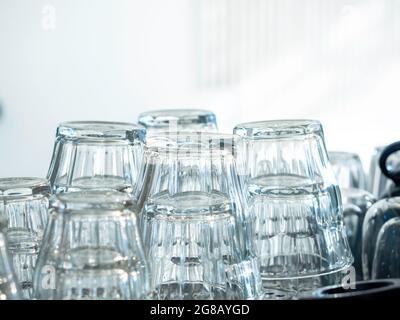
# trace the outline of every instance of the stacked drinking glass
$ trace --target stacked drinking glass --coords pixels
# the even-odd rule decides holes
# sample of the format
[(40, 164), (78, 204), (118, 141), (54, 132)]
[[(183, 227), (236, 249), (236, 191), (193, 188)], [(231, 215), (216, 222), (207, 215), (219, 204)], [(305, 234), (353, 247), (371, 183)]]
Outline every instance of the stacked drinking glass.
[(0, 179), (1, 218), (0, 223), (0, 299), (52, 299), (288, 299), (301, 297), (316, 288), (337, 283), (353, 261), (343, 222), (343, 213), (340, 192), (328, 159), (322, 127), (318, 121), (305, 120), (266, 121), (236, 125), (233, 135), (218, 133), (215, 114), (198, 108), (150, 111), (139, 115), (139, 124), (90, 121), (66, 122), (58, 125), (53, 153), (47, 179), (23, 178)]

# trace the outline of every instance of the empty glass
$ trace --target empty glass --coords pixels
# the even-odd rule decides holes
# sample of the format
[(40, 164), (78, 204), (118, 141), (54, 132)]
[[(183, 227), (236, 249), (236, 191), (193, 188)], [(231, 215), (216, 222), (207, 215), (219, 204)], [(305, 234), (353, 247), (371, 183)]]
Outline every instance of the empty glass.
[(353, 188), (366, 190), (367, 186), (365, 173), (363, 169), (361, 161), (358, 155), (354, 153), (344, 152), (329, 152), (329, 159), (331, 164), (339, 186), (341, 189), (346, 188)]
[(21, 298), (20, 290), (15, 278), (11, 260), (9, 256), (9, 252), (7, 246), (6, 236), (0, 230), (0, 300), (17, 300)]
[(148, 269), (136, 223), (137, 210), (127, 194), (115, 191), (94, 190), (58, 194), (50, 202), (49, 221), (35, 271), (34, 285), (35, 295), (38, 299), (99, 299), (103, 300), (118, 299), (145, 299), (148, 291)]
[(357, 154), (346, 152), (328, 152), (329, 159), (340, 188), (342, 197), (344, 222), (349, 243), (354, 259), (354, 266), (356, 270), (356, 275), (358, 281), (363, 279), (361, 255), (362, 247), (362, 226), (366, 212), (376, 200), (373, 195), (366, 191), (367, 187), (366, 178), (360, 158)]
[(400, 149), (400, 142), (394, 142), (383, 149), (380, 156), (379, 161), (379, 167), (381, 171), (384, 176), (392, 181), (392, 185), (388, 189), (385, 194), (382, 195), (382, 198), (387, 197), (391, 197), (400, 196), (400, 169), (398, 161), (399, 161)]
[(156, 131), (180, 132), (185, 131), (218, 132), (215, 114), (211, 111), (199, 109), (165, 109), (163, 110), (155, 110), (142, 113), (139, 116), (138, 122), (144, 126), (150, 133)]
[(152, 268), (151, 290), (153, 299), (254, 299), (260, 297), (262, 288), (257, 259), (253, 248), (252, 235), (252, 219), (246, 208), (246, 200), (238, 174), (235, 157), (236, 149), (236, 139), (233, 135), (180, 133), (167, 136), (153, 136), (147, 140), (146, 159), (146, 166), (142, 180), (145, 186), (141, 190), (139, 198), (144, 205), (141, 215), (143, 237), (149, 262)]
[(0, 212), (6, 221), (6, 233), (8, 245), (17, 279), (23, 291), (21, 291), (23, 298), (28, 299), (32, 297), (32, 286), (33, 274), (36, 261), (41, 245), (42, 239), (48, 216), (48, 200), (50, 193), (50, 188), (48, 182), (44, 179), (23, 177), (25, 178), (4, 178), (0, 179)]
[(127, 192), (131, 192), (137, 178), (138, 170), (141, 164), (143, 153), (142, 146), (144, 142), (146, 130), (140, 126), (128, 123), (84, 121), (61, 123), (57, 129), (56, 140), (48, 176), (54, 193), (89, 189), (104, 188)]
[(363, 279), (362, 263), (362, 227), (367, 210), (371, 207), (376, 200), (372, 194), (364, 190), (351, 188), (346, 188), (341, 190), (343, 205), (343, 211), (344, 223), (346, 228), (346, 232), (349, 243), (354, 259), (354, 266), (356, 273), (356, 280), (358, 281)]
[(331, 284), (339, 279), (342, 271), (346, 269), (352, 264), (353, 260), (343, 225), (341, 198), (327, 154), (322, 127), (318, 121), (310, 120), (277, 120), (240, 124), (235, 127), (234, 132), (242, 137), (242, 143), (238, 154), (245, 159), (241, 162), (247, 164), (245, 170), (246, 186), (250, 194), (250, 210), (255, 216), (255, 238), (261, 263), (261, 274), (264, 286), (267, 290), (266, 297), (275, 298), (292, 298), (321, 286)]
[[(385, 176), (380, 168), (379, 164), (379, 160), (383, 150), (386, 148), (382, 146), (380, 147), (376, 147), (373, 154), (370, 165), (369, 176), (369, 191), (377, 198), (381, 198), (387, 196), (388, 192), (393, 188), (394, 184), (392, 180)], [(387, 165), (388, 171), (400, 171), (400, 152), (393, 152), (387, 160)]]

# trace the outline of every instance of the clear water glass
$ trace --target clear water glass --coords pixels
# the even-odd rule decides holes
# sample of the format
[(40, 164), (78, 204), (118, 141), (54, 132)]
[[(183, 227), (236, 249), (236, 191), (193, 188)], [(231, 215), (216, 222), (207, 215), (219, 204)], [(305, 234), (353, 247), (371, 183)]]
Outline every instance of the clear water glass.
[(137, 209), (128, 195), (119, 191), (89, 190), (65, 193), (61, 193), (53, 197), (50, 203), (49, 222), (45, 233), (43, 245), (39, 256), (35, 272), (34, 285), (36, 299), (107, 300), (144, 299), (148, 296), (149, 272), (136, 222)]
[(18, 300), (22, 297), (19, 286), (16, 279), (13, 268), (12, 263), (7, 245), (6, 235), (0, 230), (0, 300)]
[[(373, 154), (371, 158), (370, 166), (368, 178), (368, 190), (377, 198), (383, 198), (394, 186), (393, 181), (386, 177), (382, 172), (379, 166), (379, 160), (383, 150), (385, 149), (385, 146), (375, 147)], [(400, 171), (400, 152), (394, 152), (387, 160), (386, 165), (389, 171)]]
[(180, 132), (185, 131), (214, 132), (218, 131), (215, 113), (210, 111), (201, 109), (162, 109), (160, 110), (154, 110), (142, 113), (139, 115), (138, 122), (145, 127), (149, 133), (156, 131)]
[(341, 277), (341, 272), (351, 266), (353, 259), (343, 224), (343, 213), (340, 192), (328, 159), (322, 127), (318, 121), (310, 120), (277, 120), (240, 124), (235, 127), (234, 133), (242, 137), (238, 156), (243, 158), (241, 162), (247, 164), (243, 171), (246, 187), (250, 195), (249, 209), (255, 217), (255, 238), (261, 263), (261, 274), (267, 298), (290, 299), (321, 286), (332, 284)]
[(340, 188), (353, 188), (358, 189), (367, 190), (367, 181), (365, 173), (360, 159), (358, 155), (354, 153), (346, 152), (341, 152), (338, 151), (334, 152), (328, 152), (330, 162), (332, 166), (334, 173)]
[(94, 189), (111, 189), (130, 193), (135, 184), (143, 156), (143, 145), (145, 140), (146, 130), (141, 126), (129, 123), (86, 121), (60, 123), (57, 129), (56, 138), (52, 159), (48, 173), (48, 177), (54, 193)]
[(343, 205), (343, 211), (344, 223), (346, 228), (346, 232), (349, 243), (354, 259), (354, 266), (356, 273), (356, 280), (358, 281), (363, 280), (362, 259), (362, 229), (364, 220), (367, 212), (376, 201), (375, 197), (367, 191), (359, 189), (350, 188), (346, 188), (341, 190)]
[(153, 299), (171, 300), (198, 299), (256, 299), (261, 295), (262, 287), (251, 233), (253, 220), (246, 209), (246, 199), (237, 170), (235, 157), (236, 147), (236, 139), (233, 135), (180, 133), (166, 136), (155, 136), (147, 139), (146, 160), (146, 167), (142, 180), (144, 185), (139, 196), (143, 205), (141, 216), (141, 227), (147, 255), (152, 268), (151, 295)]
[(23, 298), (28, 299), (32, 298), (32, 286), (33, 274), (36, 262), (41, 245), (44, 231), (48, 220), (48, 201), (50, 194), (50, 186), (46, 179), (24, 177), (16, 178), (4, 178), (0, 179), (0, 211), (6, 222), (5, 232), (17, 280), (21, 288), (21, 293)]

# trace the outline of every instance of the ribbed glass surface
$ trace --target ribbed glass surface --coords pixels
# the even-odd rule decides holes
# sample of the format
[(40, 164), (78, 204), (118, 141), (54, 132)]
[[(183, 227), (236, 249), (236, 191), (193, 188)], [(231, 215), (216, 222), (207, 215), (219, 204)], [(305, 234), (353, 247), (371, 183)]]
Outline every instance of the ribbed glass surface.
[(148, 291), (148, 269), (136, 223), (136, 216), (137, 212), (130, 199), (126, 194), (114, 191), (97, 191), (93, 190), (67, 193), (59, 195), (52, 200), (51, 205), (49, 222), (44, 239), (44, 245), (40, 253), (35, 274), (35, 297), (39, 299), (72, 299), (77, 300), (86, 299), (95, 300), (99, 299), (110, 300), (143, 299), (147, 297)]
[(8, 246), (17, 280), (22, 289), (21, 293), (23, 298), (27, 299), (32, 298), (33, 291), (32, 286), (33, 274), (38, 254), (42, 244), (43, 235), (48, 219), (48, 205), (50, 193), (50, 187), (48, 182), (44, 179), (25, 177), (27, 178), (6, 178), (0, 179), (0, 209), (6, 221), (6, 234)]
[(351, 265), (353, 260), (343, 225), (341, 196), (329, 163), (324, 141), (322, 126), (317, 120), (278, 120), (274, 121), (257, 122), (237, 125), (233, 132), (242, 137), (238, 155), (246, 165), (242, 173), (245, 177), (245, 184), (250, 196), (249, 209), (255, 218), (255, 238), (261, 263), (260, 269), (264, 287), (268, 289), (277, 289), (282, 292), (274, 293), (276, 297), (287, 298), (323, 285), (327, 274), (337, 273)]
[(54, 193), (92, 189), (111, 189), (131, 193), (133, 185), (135, 185), (142, 158), (142, 149), (146, 132), (144, 127), (128, 123), (100, 122), (88, 121), (86, 122), (68, 122), (60, 124), (57, 130), (55, 145), (48, 175)]
[(167, 137), (156, 137), (152, 140), (148, 139), (146, 155), (146, 167), (143, 171), (143, 186), (137, 194), (143, 207), (141, 215), (141, 227), (149, 263), (152, 268), (151, 290), (153, 299), (245, 299), (258, 298), (261, 293), (261, 284), (258, 267), (258, 260), (255, 255), (252, 237), (252, 219), (246, 209), (246, 200), (237, 171), (234, 155), (236, 138), (231, 135), (207, 134), (180, 134)]

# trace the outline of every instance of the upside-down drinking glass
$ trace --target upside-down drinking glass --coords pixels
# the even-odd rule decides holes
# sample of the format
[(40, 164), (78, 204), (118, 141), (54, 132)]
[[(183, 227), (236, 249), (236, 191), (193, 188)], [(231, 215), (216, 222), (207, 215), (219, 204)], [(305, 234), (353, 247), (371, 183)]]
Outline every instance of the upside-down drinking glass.
[[(388, 195), (389, 191), (393, 188), (394, 184), (392, 180), (387, 177), (383, 174), (379, 164), (379, 161), (382, 153), (385, 148), (384, 146), (380, 146), (375, 148), (371, 160), (369, 172), (369, 180), (368, 178), (369, 186), (369, 190), (377, 199), (382, 198)], [(400, 152), (393, 152), (387, 160), (386, 165), (389, 171), (400, 171)]]
[(367, 188), (366, 176), (360, 159), (358, 155), (354, 153), (346, 152), (340, 152), (329, 152), (329, 160), (331, 164), (339, 186), (341, 189), (348, 188), (352, 188), (366, 190)]
[(46, 179), (20, 177), (18, 178), (4, 178), (0, 179), (0, 212), (6, 220), (6, 225), (5, 232), (17, 280), (21, 288), (22, 297), (28, 299), (32, 297), (32, 284), (34, 268), (41, 245), (43, 235), (47, 220), (48, 199), (50, 195), (50, 187)]
[(366, 213), (376, 200), (374, 196), (365, 190), (351, 188), (341, 189), (343, 205), (343, 211), (344, 223), (346, 228), (346, 232), (349, 243), (354, 259), (354, 266), (356, 273), (356, 280), (358, 281), (363, 280), (362, 259), (362, 228)]
[(20, 289), (15, 278), (14, 272), (9, 254), (9, 250), (8, 250), (6, 237), (1, 230), (0, 233), (0, 300), (18, 300), (21, 298)]
[(242, 137), (242, 143), (238, 155), (245, 158), (240, 162), (248, 164), (244, 171), (246, 187), (250, 194), (250, 210), (255, 216), (255, 238), (261, 263), (260, 269), (264, 287), (267, 291), (265, 297), (286, 299), (293, 298), (321, 286), (331, 284), (339, 279), (343, 270), (351, 266), (353, 260), (343, 225), (341, 198), (327, 154), (322, 127), (318, 121), (310, 120), (278, 120), (240, 124), (235, 127), (234, 132)]
[(215, 114), (211, 111), (199, 109), (165, 109), (163, 110), (155, 110), (142, 113), (139, 116), (138, 122), (145, 127), (150, 133), (156, 131), (180, 132), (185, 131), (218, 132)]
[(362, 226), (366, 212), (376, 200), (373, 195), (366, 191), (367, 187), (366, 178), (360, 158), (357, 154), (348, 152), (329, 152), (328, 155), (342, 195), (343, 211), (344, 222), (349, 243), (354, 259), (354, 265), (356, 272), (356, 276), (358, 281), (363, 279), (361, 255), (362, 247)]
[(50, 204), (49, 221), (35, 271), (34, 284), (35, 296), (39, 299), (72, 299), (109, 300), (142, 299), (146, 298), (148, 291), (148, 269), (136, 223), (137, 210), (127, 194), (116, 191), (94, 190), (61, 193), (53, 197)]
[(112, 189), (120, 191), (131, 192), (136, 182), (138, 171), (141, 163), (146, 130), (142, 127), (134, 124), (114, 122), (81, 121), (61, 123), (57, 129), (56, 140), (48, 176), (54, 193), (90, 189)]
[(261, 295), (262, 286), (252, 240), (252, 219), (246, 209), (246, 198), (238, 175), (235, 157), (236, 147), (236, 139), (233, 135), (180, 133), (167, 136), (153, 136), (147, 140), (146, 159), (146, 167), (143, 173), (143, 186), (139, 198), (144, 205), (141, 215), (142, 232), (148, 258), (152, 269), (151, 290), (153, 299), (255, 299)]

